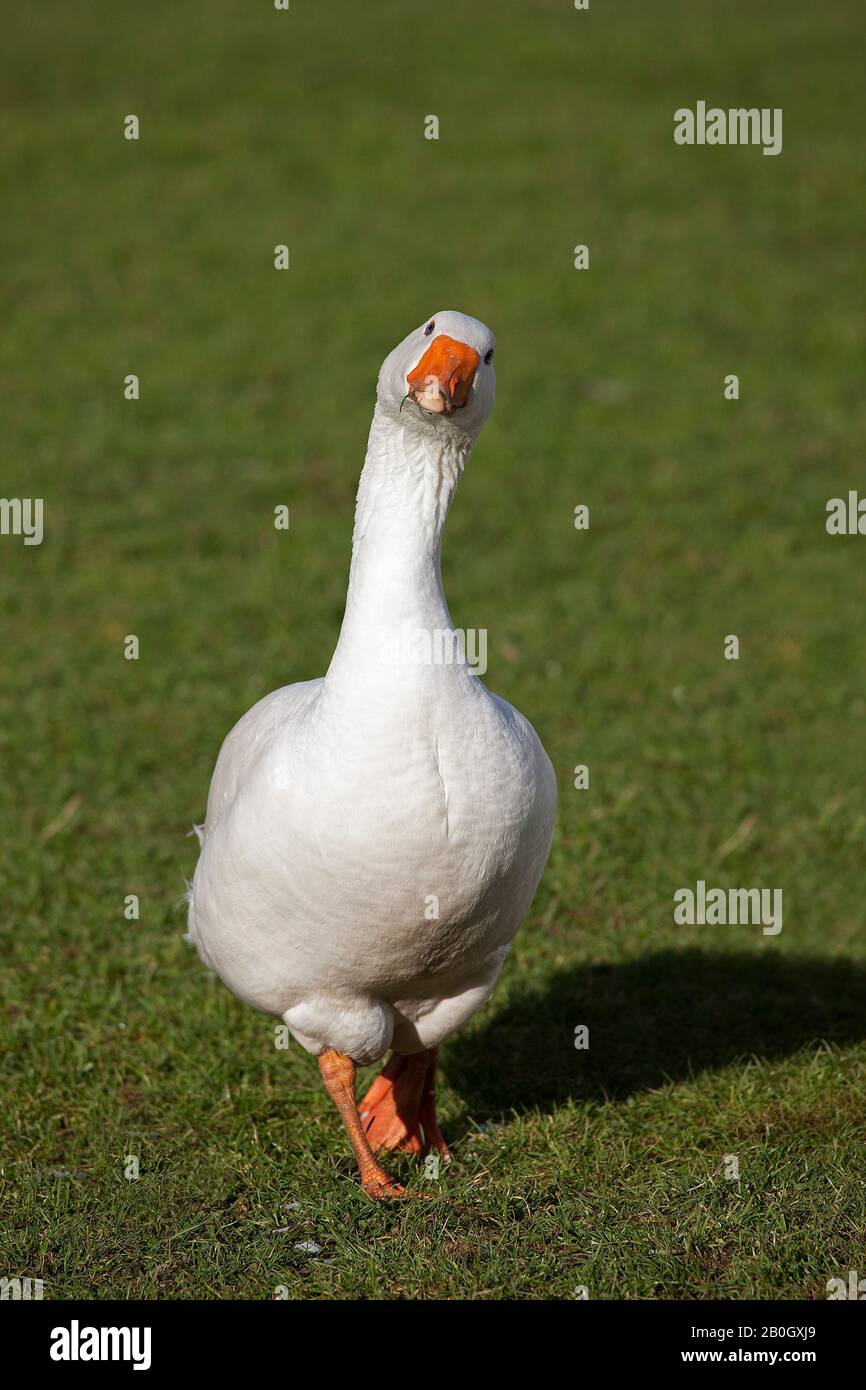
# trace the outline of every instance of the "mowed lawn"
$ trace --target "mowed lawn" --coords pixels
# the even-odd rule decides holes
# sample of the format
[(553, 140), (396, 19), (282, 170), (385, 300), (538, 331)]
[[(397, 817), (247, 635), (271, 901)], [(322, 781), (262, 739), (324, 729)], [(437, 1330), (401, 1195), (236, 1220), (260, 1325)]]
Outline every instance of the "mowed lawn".
[[(46, 1298), (574, 1298), (825, 1298), (827, 1279), (866, 1268), (866, 947), (863, 928), (866, 736), (866, 538), (826, 534), (826, 501), (866, 487), (863, 380), (864, 16), (858, 1), (595, 3), (581, 14), (566, 0), (453, 4), (259, 4), (47, 0), (6, 16), (1, 70), (3, 496), (44, 498), (44, 543), (2, 535), (2, 1042), (0, 1274), (44, 1278)], [(489, 1007), (442, 1049), (442, 1117), (457, 1158), (425, 1203), (374, 1205), (358, 1192), (347, 1144), (312, 1059), (209, 977), (184, 939), (183, 893), (218, 745), (238, 716), (273, 687), (324, 673), (340, 628), (355, 496), (380, 360), (422, 318), (450, 306), (486, 319), (498, 333), (498, 404), (456, 495), (442, 563), (454, 623), (489, 633), (487, 683), (531, 717), (559, 772), (560, 821), (548, 870)], [(784, 109), (784, 151), (675, 146), (673, 111), (697, 103)], [(784, 928), (674, 924), (673, 893), (697, 883), (783, 890)], [(391, 1166), (416, 1187), (425, 1182), (408, 1159)], [(126, 114), (140, 117), (138, 143), (121, 135)], [(140, 376), (140, 401), (123, 399), (128, 373)], [(574, 270), (574, 245), (589, 246), (590, 269)], [(277, 243), (290, 247), (290, 270), (273, 268)], [(740, 400), (723, 398), (728, 373), (740, 377)], [(590, 507), (590, 529), (574, 530), (576, 505)], [(290, 507), (290, 530), (273, 529), (279, 504)], [(428, 114), (440, 119), (439, 141), (423, 139)], [(589, 789), (573, 788), (576, 765), (589, 767)], [(123, 658), (128, 633), (140, 640), (138, 661)]]

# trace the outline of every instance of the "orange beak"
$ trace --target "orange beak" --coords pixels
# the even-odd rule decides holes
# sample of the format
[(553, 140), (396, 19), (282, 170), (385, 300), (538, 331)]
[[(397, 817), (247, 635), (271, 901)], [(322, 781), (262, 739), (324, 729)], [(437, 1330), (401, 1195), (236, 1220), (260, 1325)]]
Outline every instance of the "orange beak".
[(414, 370), (407, 375), (409, 394), (421, 406), (428, 411), (449, 415), (466, 404), (479, 361), (479, 354), (467, 345), (443, 334), (434, 339)]

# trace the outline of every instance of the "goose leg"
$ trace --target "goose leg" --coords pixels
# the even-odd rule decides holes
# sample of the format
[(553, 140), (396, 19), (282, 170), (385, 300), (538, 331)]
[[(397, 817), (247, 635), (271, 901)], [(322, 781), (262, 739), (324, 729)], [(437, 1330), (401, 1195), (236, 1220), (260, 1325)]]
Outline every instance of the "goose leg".
[(432, 1049), (432, 1058), (427, 1069), (420, 1107), (420, 1122), (426, 1142), (427, 1150), (436, 1149), (445, 1163), (452, 1163), (452, 1156), (439, 1127), (435, 1098), (435, 1079), (437, 1060), (437, 1049)]
[(358, 1164), (362, 1187), (367, 1194), (374, 1198), (408, 1196), (406, 1189), (392, 1180), (376, 1159), (365, 1134), (356, 1108), (355, 1091), (355, 1064), (350, 1058), (334, 1050), (328, 1050), (318, 1057), (323, 1082), (342, 1118)]
[(367, 1138), (373, 1151), (399, 1151), (422, 1154), (436, 1148), (445, 1162), (451, 1162), (451, 1155), (439, 1128), (435, 1102), (436, 1048), (413, 1054), (394, 1053), (373, 1083), (359, 1106), (360, 1117)]

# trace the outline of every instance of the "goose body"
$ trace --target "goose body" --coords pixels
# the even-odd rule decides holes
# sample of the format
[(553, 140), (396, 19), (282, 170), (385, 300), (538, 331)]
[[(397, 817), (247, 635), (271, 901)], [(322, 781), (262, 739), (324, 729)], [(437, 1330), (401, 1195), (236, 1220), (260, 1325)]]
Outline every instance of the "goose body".
[(557, 800), (554, 770), (528, 720), (487, 688), (464, 659), (443, 595), (439, 559), (442, 531), (454, 488), (493, 400), (492, 333), (476, 320), (448, 310), (411, 333), (383, 364), (358, 500), (346, 610), (338, 644), (326, 676), (279, 689), (256, 704), (226, 737), (214, 772), (189, 907), (189, 932), (204, 961), (246, 1002), (285, 1021), (298, 1042), (321, 1058), (332, 1054), (362, 1064), (378, 1060), (392, 1047), (403, 1056), (426, 1055), (486, 1001), (535, 891), (549, 851)]

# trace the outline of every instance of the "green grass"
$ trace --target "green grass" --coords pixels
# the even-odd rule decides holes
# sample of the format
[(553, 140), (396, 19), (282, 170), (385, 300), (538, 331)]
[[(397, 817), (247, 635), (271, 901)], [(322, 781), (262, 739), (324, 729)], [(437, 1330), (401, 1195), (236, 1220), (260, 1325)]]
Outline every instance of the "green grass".
[[(825, 501), (866, 484), (862, 379), (863, 15), (857, 0), (594, 5), (581, 15), (565, 0), (445, 6), (332, 4), (130, 3), (48, 1), (7, 16), (2, 54), (3, 296), (3, 495), (45, 498), (45, 544), (0, 536), (2, 628), (2, 1222), (0, 1273), (45, 1278), (45, 1297), (268, 1297), (567, 1298), (582, 1284), (593, 1298), (823, 1298), (828, 1277), (866, 1268), (866, 947), (863, 936), (866, 539), (826, 536)], [(274, 1049), (272, 1024), (235, 1001), (183, 943), (182, 894), (219, 742), (240, 714), (269, 689), (325, 671), (342, 616), (356, 485), (379, 361), (412, 325), (440, 307), (464, 308), (497, 330), (499, 402), (462, 482), (449, 523), (443, 566), (454, 623), (490, 632), (488, 683), (533, 719), (559, 772), (562, 810), (550, 865), (490, 1007), (442, 1050), (442, 1114), (457, 1160), (426, 1204), (373, 1205), (358, 1192), (341, 1128), (306, 1053)], [(675, 147), (672, 112), (697, 101), (784, 108), (784, 152)], [(783, 888), (786, 925), (775, 939), (749, 927), (675, 927), (672, 893), (695, 882)], [(140, 374), (141, 401), (123, 401), (122, 378)], [(291, 271), (272, 269), (275, 243), (290, 245)], [(128, 112), (142, 118), (138, 144), (120, 136)], [(292, 508), (288, 534), (270, 524), (277, 503)], [(575, 764), (590, 765), (590, 790), (571, 789)], [(590, 271), (571, 268), (577, 242), (590, 245)], [(123, 660), (124, 634), (140, 636), (141, 660)], [(740, 662), (722, 659), (725, 634), (740, 636)], [(726, 373), (740, 375), (741, 400), (722, 399)], [(439, 114), (440, 142), (422, 140), (426, 114)], [(577, 502), (591, 505), (589, 532), (571, 524)], [(140, 895), (141, 921), (123, 919), (125, 895)], [(590, 1026), (590, 1051), (574, 1050), (575, 1025)], [(724, 1179), (724, 1155), (739, 1156), (740, 1182)], [(123, 1177), (128, 1153), (140, 1156), (140, 1180)]]

